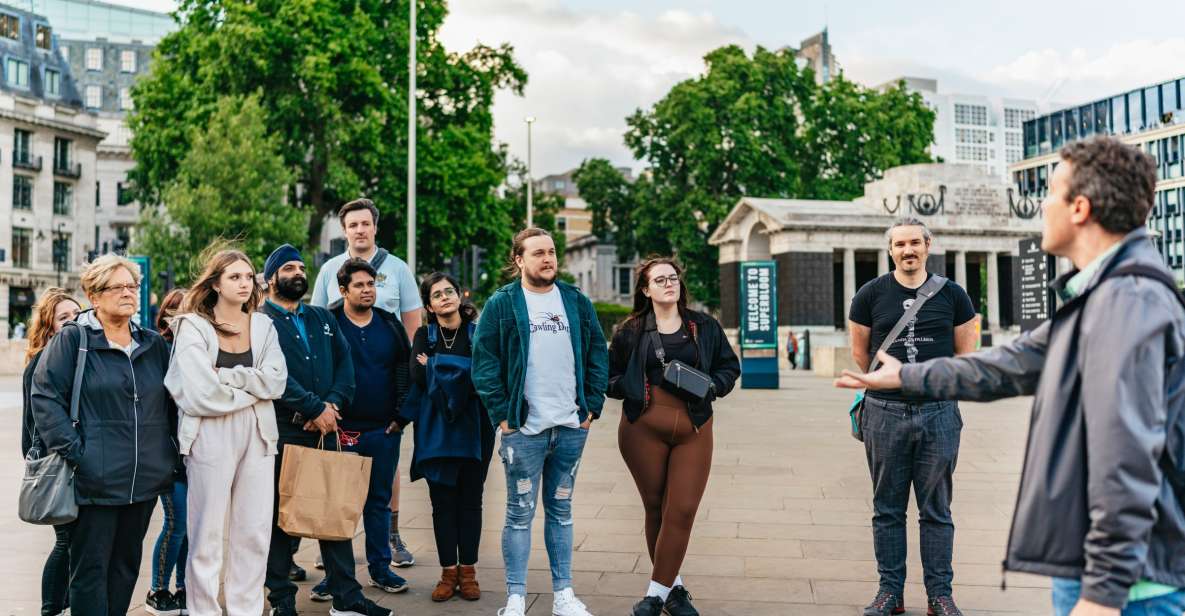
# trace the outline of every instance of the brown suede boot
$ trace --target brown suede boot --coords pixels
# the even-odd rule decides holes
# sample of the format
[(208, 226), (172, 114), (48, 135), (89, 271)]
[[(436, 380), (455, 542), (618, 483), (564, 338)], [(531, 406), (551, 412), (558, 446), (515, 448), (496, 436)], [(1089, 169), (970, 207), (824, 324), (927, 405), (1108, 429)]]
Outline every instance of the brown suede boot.
[(441, 579), (437, 584), (431, 595), (431, 599), (436, 602), (443, 602), (452, 598), (456, 592), (458, 581), (458, 569), (455, 567), (446, 567), (442, 569), (442, 574)]
[(466, 600), (472, 601), (480, 599), (481, 593), (479, 585), (476, 579), (476, 573), (475, 566), (460, 565), (459, 570), (459, 593), (462, 598)]

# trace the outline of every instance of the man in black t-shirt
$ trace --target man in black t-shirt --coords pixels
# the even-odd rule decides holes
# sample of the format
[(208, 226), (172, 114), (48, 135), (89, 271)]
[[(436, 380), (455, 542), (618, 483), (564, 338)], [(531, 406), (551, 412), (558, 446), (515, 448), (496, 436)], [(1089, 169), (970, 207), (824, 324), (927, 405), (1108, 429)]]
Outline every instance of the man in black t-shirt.
[[(863, 613), (867, 616), (885, 616), (904, 613), (903, 594), (906, 575), (906, 514), (911, 484), (918, 504), (921, 536), (921, 555), (930, 616), (953, 616), (961, 614), (951, 597), (952, 561), (954, 528), (950, 512), (952, 476), (956, 464), (962, 423), (956, 402), (910, 397), (898, 390), (868, 392), (864, 406), (863, 426), (864, 442), (874, 490), (873, 536), (880, 580), (879, 592)], [(911, 218), (896, 222), (886, 234), (895, 270), (864, 285), (853, 298), (848, 321), (853, 359), (861, 370), (866, 372), (877, 349), (917, 297), (917, 291), (931, 276), (925, 269), (932, 235), (922, 222)], [(975, 310), (966, 291), (949, 280), (942, 289), (927, 301), (886, 351), (902, 363), (916, 363), (975, 351)]]

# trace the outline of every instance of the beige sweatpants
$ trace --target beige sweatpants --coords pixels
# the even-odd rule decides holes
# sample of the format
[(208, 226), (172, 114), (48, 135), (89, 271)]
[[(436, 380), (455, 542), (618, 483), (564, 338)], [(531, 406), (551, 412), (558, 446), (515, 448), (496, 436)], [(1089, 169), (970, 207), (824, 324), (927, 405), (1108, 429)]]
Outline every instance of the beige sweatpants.
[(254, 411), (248, 408), (229, 415), (203, 419), (186, 461), (188, 481), (188, 516), (187, 609), (192, 616), (222, 616), (218, 601), (220, 572), (222, 568), (224, 523), (228, 522), (228, 540), (225, 577), (225, 600), (227, 616), (258, 616), (263, 610), (265, 577), (273, 511), (274, 454), (268, 454), (266, 444), (260, 435)]

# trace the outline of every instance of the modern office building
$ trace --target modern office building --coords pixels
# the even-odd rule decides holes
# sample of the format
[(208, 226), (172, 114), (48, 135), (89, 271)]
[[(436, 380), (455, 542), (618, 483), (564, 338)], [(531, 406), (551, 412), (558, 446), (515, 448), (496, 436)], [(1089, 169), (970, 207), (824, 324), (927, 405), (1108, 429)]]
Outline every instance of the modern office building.
[(96, 169), (98, 144), (106, 135), (98, 125), (97, 117), (86, 110), (68, 65), (59, 53), (59, 35), (46, 17), (8, 5), (0, 5), (0, 51), (4, 55), (0, 85), (0, 288), (0, 338), (7, 338), (13, 326), (28, 321), (35, 298), (49, 286), (77, 287), (79, 265), (94, 246)]
[(1008, 178), (1008, 165), (1024, 159), (1022, 123), (1037, 116), (1038, 106), (1035, 101), (965, 94), (939, 92), (937, 80), (914, 77), (902, 77), (882, 84), (882, 88), (904, 81), (908, 89), (919, 94), (936, 114), (931, 155), (943, 162), (975, 165), (1001, 178)]
[(148, 72), (154, 48), (161, 38), (177, 28), (171, 15), (91, 0), (18, 0), (15, 5), (46, 16), (59, 37), (58, 49), (74, 77), (83, 106), (98, 117), (98, 127), (108, 135), (99, 145), (95, 190), (97, 194), (97, 210), (94, 249), (100, 252), (126, 249), (140, 212), (140, 204), (130, 198), (127, 175), (134, 165), (129, 144), (132, 135), (125, 118), (133, 105), (131, 92), (136, 80)]
[(1185, 163), (1181, 154), (1185, 147), (1185, 78), (1178, 78), (1063, 109), (1026, 121), (1023, 126), (1024, 160), (1010, 166), (1013, 187), (1010, 196), (1023, 209), (1035, 209), (1047, 193), (1049, 178), (1060, 159), (1057, 153), (1065, 144), (1099, 134), (1113, 135), (1142, 148), (1156, 159), (1158, 167), (1156, 199), (1148, 224), (1157, 236), (1156, 241), (1167, 263), (1175, 272), (1179, 280), (1185, 280), (1185, 238), (1183, 234), (1183, 210), (1185, 206)]
[(830, 44), (828, 31), (825, 27), (822, 31), (803, 40), (797, 48), (787, 46), (783, 49), (794, 53), (800, 67), (809, 67), (814, 71), (816, 82), (825, 83), (838, 75), (839, 67)]

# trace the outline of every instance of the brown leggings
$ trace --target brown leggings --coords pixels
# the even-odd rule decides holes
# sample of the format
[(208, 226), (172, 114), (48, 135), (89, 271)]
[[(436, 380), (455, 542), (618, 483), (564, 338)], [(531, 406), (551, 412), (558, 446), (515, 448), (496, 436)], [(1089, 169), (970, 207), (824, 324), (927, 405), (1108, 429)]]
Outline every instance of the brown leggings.
[(651, 403), (635, 423), (630, 423), (623, 413), (619, 428), (618, 439), (623, 458), (638, 488), (645, 510), (645, 531), (648, 549), (653, 566), (652, 580), (669, 587), (673, 585), (681, 567), (688, 545), (694, 520), (709, 477), (713, 450), (712, 419), (697, 431), (693, 427), (684, 402), (658, 387), (651, 387)]

